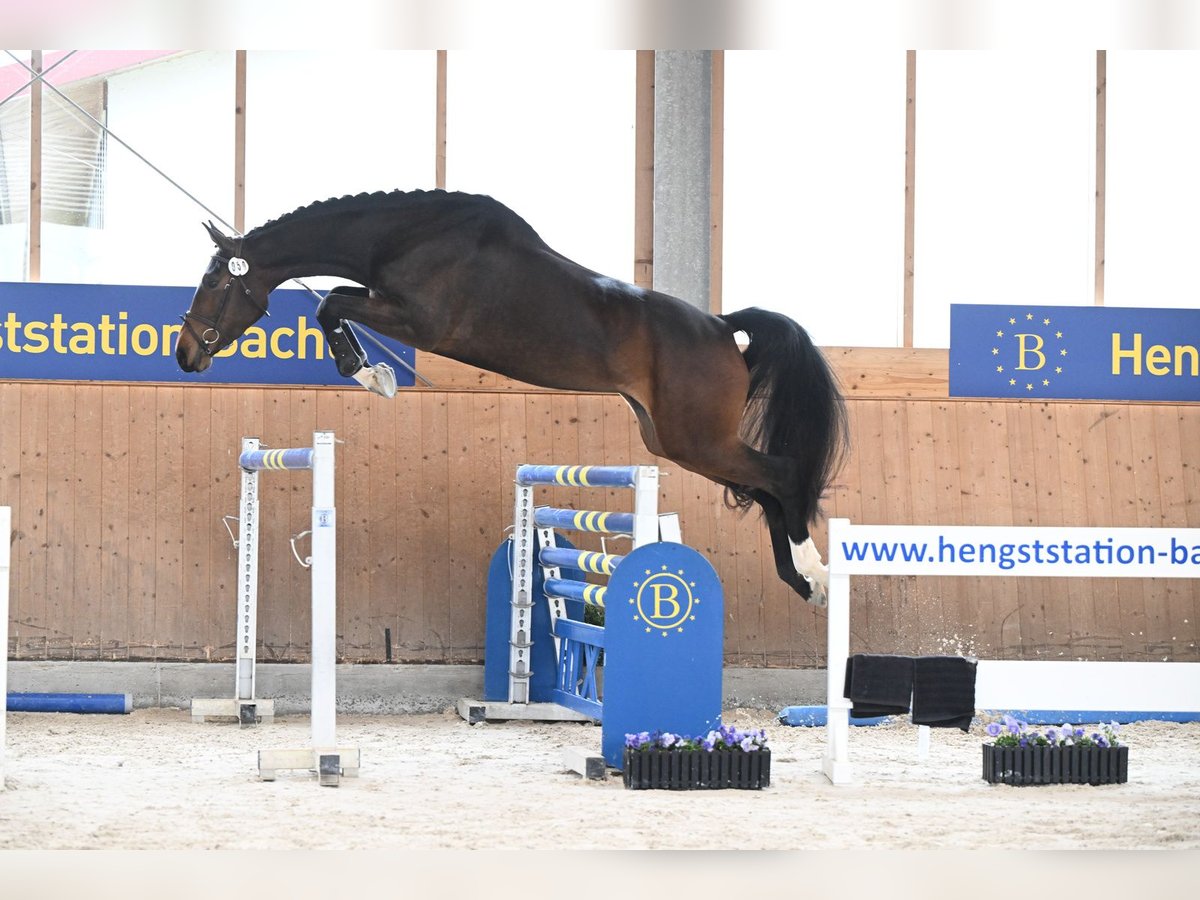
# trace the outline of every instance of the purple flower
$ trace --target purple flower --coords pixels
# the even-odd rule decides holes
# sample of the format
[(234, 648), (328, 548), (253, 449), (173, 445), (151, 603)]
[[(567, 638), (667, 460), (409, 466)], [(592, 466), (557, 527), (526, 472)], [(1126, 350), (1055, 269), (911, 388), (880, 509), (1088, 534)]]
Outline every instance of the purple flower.
[(1003, 726), (998, 722), (991, 722), (986, 727), (986, 733), (992, 737), (997, 737), (1003, 732)]
[(647, 741), (649, 737), (648, 733), (643, 733), (639, 734), (627, 733), (625, 736), (625, 746), (631, 749), (638, 749)]

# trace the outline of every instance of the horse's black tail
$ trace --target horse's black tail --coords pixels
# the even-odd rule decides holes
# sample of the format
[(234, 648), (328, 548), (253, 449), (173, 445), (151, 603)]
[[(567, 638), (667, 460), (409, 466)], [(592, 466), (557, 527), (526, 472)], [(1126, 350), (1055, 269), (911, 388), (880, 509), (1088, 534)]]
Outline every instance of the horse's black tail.
[[(820, 350), (814, 345), (805, 329), (787, 316), (753, 307), (721, 316), (733, 329), (747, 333), (751, 341), (743, 356), (751, 374), (747, 405), (742, 425), (743, 439), (766, 454), (794, 460), (801, 514), (805, 523), (812, 523), (820, 513), (820, 501), (848, 451), (849, 443), (845, 404), (835, 376)], [(754, 501), (748, 489), (732, 485), (727, 491), (733, 505), (746, 508)]]

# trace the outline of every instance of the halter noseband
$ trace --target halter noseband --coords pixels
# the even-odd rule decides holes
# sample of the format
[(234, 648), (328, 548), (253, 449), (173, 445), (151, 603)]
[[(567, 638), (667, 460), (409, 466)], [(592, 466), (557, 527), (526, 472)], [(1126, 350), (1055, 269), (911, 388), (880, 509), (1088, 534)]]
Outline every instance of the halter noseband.
[[(202, 353), (212, 358), (215, 354), (210, 348), (220, 340), (221, 334), (218, 327), (230, 298), (230, 287), (236, 282), (242, 290), (243, 294), (262, 315), (271, 316), (266, 304), (258, 304), (243, 280), (243, 276), (249, 273), (250, 267), (246, 260), (236, 255), (227, 257), (217, 253), (213, 258), (224, 263), (231, 276), (224, 286), (222, 299), (214, 317), (210, 319), (190, 309), (180, 317), (184, 326), (197, 342)], [(205, 327), (203, 332), (197, 333), (191, 322), (192, 318)]]

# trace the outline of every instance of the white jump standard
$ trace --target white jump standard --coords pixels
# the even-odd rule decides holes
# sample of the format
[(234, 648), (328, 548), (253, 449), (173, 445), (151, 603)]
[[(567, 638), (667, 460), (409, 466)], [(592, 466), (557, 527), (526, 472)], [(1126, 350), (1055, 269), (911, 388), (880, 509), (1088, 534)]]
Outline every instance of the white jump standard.
[[(269, 723), (274, 719), (274, 699), (256, 697), (256, 676), (257, 611), (260, 508), (257, 469), (241, 468), (240, 496), (237, 535), (233, 541), (238, 553), (236, 579), (237, 605), (235, 675), (234, 695), (232, 699), (193, 698), (191, 709), (192, 721), (200, 724), (210, 718), (235, 718), (244, 726), (260, 722)], [(242, 438), (240, 457), (260, 450), (260, 441), (256, 438)]]
[(265, 712), (254, 688), (259, 510), (258, 475), (265, 470), (313, 470), (310, 561), (312, 616), (311, 664), (311, 748), (259, 751), (259, 778), (271, 781), (280, 769), (308, 769), (316, 772), (322, 785), (337, 786), (340, 776), (356, 777), (360, 766), (359, 749), (339, 747), (336, 738), (336, 517), (334, 501), (334, 433), (314, 432), (312, 448), (259, 450), (257, 439), (244, 439), (238, 463), (243, 471), (241, 517), (239, 523), (238, 589), (239, 607), (236, 682), (237, 696), (231, 701), (209, 701), (225, 711), (207, 712), (203, 701), (193, 701), (193, 719), (199, 702), (201, 715), (237, 715), (242, 719)]

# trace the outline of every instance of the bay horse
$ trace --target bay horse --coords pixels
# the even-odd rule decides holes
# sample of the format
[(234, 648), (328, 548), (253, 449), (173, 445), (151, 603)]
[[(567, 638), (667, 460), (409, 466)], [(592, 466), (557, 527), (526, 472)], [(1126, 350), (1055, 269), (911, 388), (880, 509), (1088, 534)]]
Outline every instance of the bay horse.
[[(634, 412), (647, 449), (726, 488), (727, 502), (742, 509), (758, 504), (768, 525), (777, 575), (807, 601), (824, 606), (829, 577), (808, 530), (820, 513), (819, 503), (848, 448), (845, 406), (835, 376), (803, 327), (784, 315), (754, 308), (713, 316), (675, 297), (603, 276), (557, 253), (517, 214), (490, 197), (440, 191), (394, 191), (320, 201), (268, 222), (239, 238), (225, 235), (209, 222), (206, 227), (217, 248), (196, 291), (176, 342), (176, 360), (184, 372), (204, 372), (217, 354), (266, 313), (270, 291), (292, 277), (333, 276), (361, 284), (333, 289), (320, 304), (316, 313), (342, 377), (362, 376), (367, 359), (346, 322), (357, 322), (408, 345), (531, 384), (562, 390), (621, 394)], [(734, 338), (739, 331), (750, 337), (744, 353)]]

